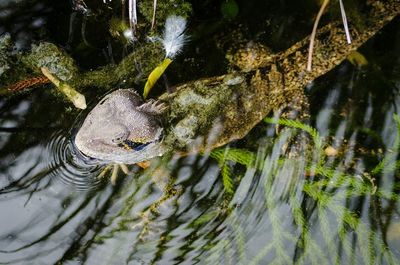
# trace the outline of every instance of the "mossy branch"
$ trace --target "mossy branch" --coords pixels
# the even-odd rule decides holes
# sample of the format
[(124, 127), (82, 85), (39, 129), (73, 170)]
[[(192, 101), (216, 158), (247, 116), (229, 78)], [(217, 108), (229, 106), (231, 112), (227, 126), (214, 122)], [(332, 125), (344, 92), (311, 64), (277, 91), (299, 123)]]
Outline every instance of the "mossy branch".
[[(20, 91), (9, 91), (6, 87), (22, 80), (34, 77), (41, 76), (43, 67), (48, 69), (50, 73), (62, 82), (81, 91), (87, 89), (97, 89), (104, 90), (122, 86), (126, 86), (131, 87), (139, 81), (144, 81), (146, 77), (163, 58), (164, 54), (161, 45), (154, 43), (148, 43), (138, 48), (126, 57), (117, 65), (108, 65), (92, 71), (81, 72), (72, 57), (54, 44), (45, 42), (32, 46), (31, 52), (25, 53), (11, 54), (6, 58), (10, 62), (18, 62), (4, 70), (0, 75), (1, 88), (0, 93), (4, 95), (12, 95)], [(2, 37), (7, 39), (11, 37), (7, 35)], [(20, 80), (15, 80), (16, 75)], [(2, 40), (0, 38), (0, 46)]]

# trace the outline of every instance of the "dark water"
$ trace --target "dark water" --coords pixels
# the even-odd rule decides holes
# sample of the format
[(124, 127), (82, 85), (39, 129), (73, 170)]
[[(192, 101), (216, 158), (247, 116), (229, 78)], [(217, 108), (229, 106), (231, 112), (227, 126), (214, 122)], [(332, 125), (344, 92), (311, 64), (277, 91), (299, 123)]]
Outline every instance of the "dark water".
[[(73, 109), (69, 103), (49, 92), (50, 86), (43, 86), (16, 97), (0, 99), (0, 264), (177, 264), (350, 264), (400, 264), (400, 190), (398, 153), (400, 144), (400, 121), (396, 119), (400, 103), (400, 21), (398, 17), (359, 50), (368, 59), (368, 65), (360, 69), (346, 61), (305, 89), (309, 95), (312, 117), (310, 125), (316, 129), (325, 147), (331, 146), (340, 153), (334, 156), (323, 156), (315, 146), (314, 157), (299, 156), (293, 159), (285, 156), (284, 147), (290, 145), (289, 133), (276, 134), (275, 124), (262, 123), (244, 139), (222, 150), (232, 156), (227, 162), (230, 174), (221, 172), (217, 154), (174, 157), (169, 161), (154, 161), (151, 169), (144, 170), (129, 165), (129, 174), (120, 173), (115, 186), (111, 185), (107, 177), (97, 178), (104, 168), (91, 160), (84, 159), (76, 153), (72, 143), (75, 128), (86, 114)], [(70, 7), (68, 1), (56, 3), (49, 1), (1, 1), (0, 6), (0, 33), (10, 32), (20, 49), (28, 48), (31, 42), (44, 39), (58, 44), (70, 52), (83, 69), (87, 69), (120, 60), (125, 48), (115, 48), (111, 57), (105, 41), (96, 41), (107, 38), (106, 30), (99, 28), (95, 35), (89, 18), (82, 38), (81, 28), (83, 17), (79, 15), (74, 30), (69, 34)], [(307, 33), (313, 20), (308, 18), (317, 12), (309, 0), (295, 4), (281, 1), (276, 5), (257, 2), (239, 5), (240, 15), (236, 19), (250, 25), (249, 35), (269, 43), (275, 49), (283, 49)], [(203, 4), (193, 1), (196, 12), (191, 26), (195, 36), (168, 75), (171, 82), (220, 73), (221, 65), (214, 65), (214, 60), (224, 59), (219, 51), (198, 55), (210, 48), (211, 38), (231, 22), (220, 19), (219, 5)], [(105, 92), (88, 91), (89, 106), (93, 106)], [(190, 65), (199, 67), (184, 74), (174, 74), (173, 70), (184, 69), (188, 64), (184, 57), (192, 58)], [(256, 161), (251, 165), (242, 165), (249, 150)], [(214, 30), (199, 30), (203, 23), (208, 26), (223, 23)], [(228, 193), (227, 178), (233, 181), (233, 194)], [(265, 15), (261, 9), (269, 10), (276, 15)], [(92, 44), (82, 47), (85, 37)], [(205, 8), (214, 7), (208, 17)], [(257, 18), (267, 22), (257, 24)]]

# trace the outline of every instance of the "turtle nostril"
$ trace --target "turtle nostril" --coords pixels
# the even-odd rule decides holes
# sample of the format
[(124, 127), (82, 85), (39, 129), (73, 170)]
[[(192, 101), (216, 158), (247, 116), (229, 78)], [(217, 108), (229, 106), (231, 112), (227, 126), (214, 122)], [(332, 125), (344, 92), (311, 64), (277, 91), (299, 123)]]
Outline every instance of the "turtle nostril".
[(112, 142), (118, 144), (125, 142), (124, 141), (122, 136), (118, 137), (117, 137), (113, 139), (112, 138)]

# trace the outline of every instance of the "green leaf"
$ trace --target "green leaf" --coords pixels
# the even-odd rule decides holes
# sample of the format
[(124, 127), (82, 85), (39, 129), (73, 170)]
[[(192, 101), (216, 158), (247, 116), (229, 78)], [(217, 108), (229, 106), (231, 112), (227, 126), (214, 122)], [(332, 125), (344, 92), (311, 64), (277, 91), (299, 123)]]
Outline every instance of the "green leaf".
[(146, 99), (150, 91), (157, 81), (165, 71), (169, 65), (172, 61), (171, 59), (167, 58), (165, 58), (162, 63), (155, 68), (154, 69), (149, 75), (146, 83), (144, 89), (143, 94), (143, 98), (145, 98)]

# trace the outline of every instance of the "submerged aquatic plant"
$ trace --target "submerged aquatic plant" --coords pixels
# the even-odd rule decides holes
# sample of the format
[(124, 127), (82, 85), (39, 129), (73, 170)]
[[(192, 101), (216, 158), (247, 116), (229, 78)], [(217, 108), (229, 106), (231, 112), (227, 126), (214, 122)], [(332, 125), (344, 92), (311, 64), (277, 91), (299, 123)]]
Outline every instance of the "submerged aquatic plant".
[[(395, 211), (400, 200), (399, 194), (378, 186), (373, 181), (372, 177), (398, 170), (400, 162), (397, 156), (400, 148), (400, 116), (394, 115), (396, 130), (396, 137), (387, 156), (370, 171), (363, 174), (355, 172), (344, 163), (348, 157), (341, 161), (338, 156), (335, 163), (329, 163), (326, 154), (320, 151), (329, 143), (319, 135), (316, 129), (300, 122), (284, 119), (265, 119), (266, 123), (278, 124), (307, 133), (311, 136), (310, 154), (300, 154), (296, 158), (287, 157), (282, 149), (292, 136), (282, 133), (276, 139), (271, 152), (267, 152), (261, 159), (253, 152), (228, 147), (214, 150), (210, 156), (217, 159), (226, 193), (232, 193), (233, 176), (223, 168), (229, 161), (246, 166), (247, 171), (255, 170), (250, 179), (242, 179), (231, 202), (232, 207), (243, 202), (235, 198), (239, 196), (246, 198), (251, 194), (253, 202), (257, 201), (257, 205), (250, 204), (232, 208), (224, 223), (224, 233), (205, 249), (212, 249), (206, 259), (208, 264), (222, 263), (227, 264), (241, 264), (245, 261), (251, 264), (317, 264), (344, 263), (359, 264), (399, 264), (400, 260), (389, 247), (385, 233), (391, 220), (381, 220), (383, 224), (369, 224), (365, 218), (370, 214), (363, 211), (374, 211), (374, 209), (359, 209), (365, 200), (381, 204), (385, 211), (385, 202), (389, 203), (390, 210)], [(268, 222), (268, 238), (263, 240), (266, 244), (255, 246), (249, 242), (262, 241), (253, 233), (262, 233), (262, 227), (249, 229), (247, 223), (252, 220), (248, 213), (258, 207), (263, 214), (264, 224)], [(253, 162), (258, 159), (263, 161), (262, 165)], [(238, 253), (235, 257), (225, 252)], [(254, 188), (259, 182), (263, 188)], [(250, 251), (249, 247), (258, 249)], [(247, 231), (252, 231), (251, 236)], [(259, 179), (253, 178), (258, 175)]]
[(219, 148), (214, 150), (210, 152), (210, 157), (216, 159), (221, 169), (221, 173), (225, 190), (227, 193), (232, 194), (234, 193), (234, 180), (233, 180), (229, 163), (230, 162), (238, 163), (247, 167), (251, 167), (255, 163), (256, 155), (250, 151), (236, 148), (232, 148), (226, 147), (228, 148)]

